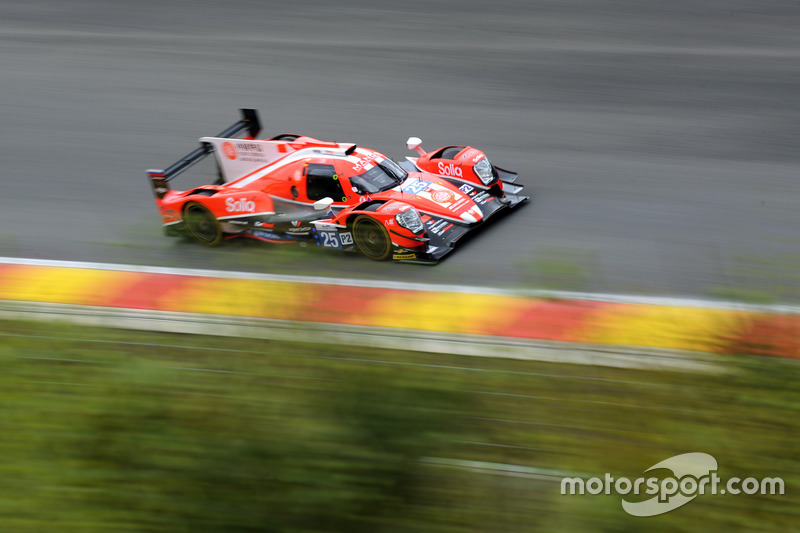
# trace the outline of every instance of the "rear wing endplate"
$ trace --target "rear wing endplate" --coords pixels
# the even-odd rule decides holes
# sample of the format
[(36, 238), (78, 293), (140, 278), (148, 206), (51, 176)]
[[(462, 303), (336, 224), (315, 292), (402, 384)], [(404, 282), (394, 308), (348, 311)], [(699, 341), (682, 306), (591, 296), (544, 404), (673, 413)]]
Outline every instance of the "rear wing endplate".
[[(165, 169), (151, 169), (147, 171), (155, 195), (162, 199), (169, 189), (168, 182), (196, 164), (213, 151), (212, 144), (202, 142), (200, 147), (196, 149)], [(242, 118), (238, 121), (217, 135), (217, 137), (231, 138), (246, 130), (250, 138), (255, 138), (261, 130), (261, 124), (256, 109), (240, 109)]]

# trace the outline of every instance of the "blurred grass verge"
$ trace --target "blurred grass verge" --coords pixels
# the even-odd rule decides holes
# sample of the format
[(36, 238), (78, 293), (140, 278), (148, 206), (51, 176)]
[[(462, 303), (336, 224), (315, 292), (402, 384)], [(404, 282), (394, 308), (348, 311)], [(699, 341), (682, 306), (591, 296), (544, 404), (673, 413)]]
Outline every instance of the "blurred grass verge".
[[(147, 333), (40, 323), (0, 322), (0, 522), (3, 531), (210, 531), (620, 531), (645, 529), (652, 531), (744, 529), (787, 532), (798, 522), (800, 469), (796, 453), (800, 415), (797, 361), (768, 358), (723, 358), (731, 372), (714, 376), (481, 358), (224, 337)], [(716, 456), (722, 478), (781, 476), (786, 482), (785, 496), (706, 495), (671, 513), (646, 519), (627, 516), (620, 507), (620, 496), (561, 496), (559, 482), (538, 477), (441, 466), (428, 458), (510, 465), (637, 478), (648, 467), (675, 454), (697, 451)]]

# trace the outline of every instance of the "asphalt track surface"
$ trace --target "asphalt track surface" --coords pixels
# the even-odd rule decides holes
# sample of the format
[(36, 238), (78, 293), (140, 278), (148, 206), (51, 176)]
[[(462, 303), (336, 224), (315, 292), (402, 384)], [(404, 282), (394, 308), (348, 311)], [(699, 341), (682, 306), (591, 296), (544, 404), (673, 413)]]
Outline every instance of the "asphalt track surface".
[[(797, 1), (743, 0), (677, 0), (666, 2), (566, 0), (551, 1), (341, 2), (191, 1), (5, 0), (0, 7), (0, 173), (0, 256), (108, 262), (466, 284), (686, 296), (728, 295), (746, 290), (759, 296), (800, 300), (800, 7)], [(491, 226), (437, 267), (375, 263), (361, 257), (314, 253), (259, 243), (233, 243), (214, 250), (163, 236), (144, 170), (166, 166), (194, 148), (198, 137), (217, 133), (236, 120), (238, 107), (260, 108), (266, 133), (296, 132), (328, 140), (357, 142), (398, 158), (408, 155), (405, 138), (419, 135), (428, 149), (448, 144), (469, 144), (483, 149), (498, 165), (518, 171), (534, 202)], [(205, 182), (212, 170), (206, 166), (175, 180), (187, 186)]]

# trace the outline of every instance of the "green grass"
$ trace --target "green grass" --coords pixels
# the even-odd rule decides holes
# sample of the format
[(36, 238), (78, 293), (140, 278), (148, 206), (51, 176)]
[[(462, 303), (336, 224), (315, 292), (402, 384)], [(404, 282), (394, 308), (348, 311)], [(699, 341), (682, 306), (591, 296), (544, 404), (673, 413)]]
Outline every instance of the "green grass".
[[(206, 336), (186, 336), (44, 324), (0, 322), (0, 522), (3, 532), (48, 531), (598, 531), (791, 530), (800, 518), (797, 493), (800, 480), (797, 446), (800, 415), (799, 368), (796, 362), (745, 357), (721, 360), (729, 372), (697, 375), (455, 356)], [(558, 482), (530, 477), (503, 475), (435, 465), (419, 460), (428, 457), (487, 462), (636, 478), (657, 462), (685, 452), (708, 452), (718, 460), (720, 478), (783, 476), (788, 493), (781, 496), (705, 495), (666, 515), (638, 519), (623, 513), (619, 496), (561, 496)]]

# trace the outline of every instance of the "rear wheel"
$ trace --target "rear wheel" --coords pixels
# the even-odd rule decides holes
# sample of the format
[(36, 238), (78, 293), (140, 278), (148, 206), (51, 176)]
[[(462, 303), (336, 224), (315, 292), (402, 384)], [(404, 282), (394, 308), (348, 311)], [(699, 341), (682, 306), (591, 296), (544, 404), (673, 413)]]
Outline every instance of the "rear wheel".
[(392, 244), (388, 232), (384, 226), (373, 218), (366, 215), (361, 215), (354, 220), (353, 229), (355, 243), (360, 251), (369, 258), (378, 261), (385, 260), (390, 257), (392, 250)]
[(217, 246), (222, 242), (223, 234), (219, 222), (207, 208), (196, 202), (188, 202), (184, 208), (184, 220), (187, 232), (196, 241), (207, 246)]

